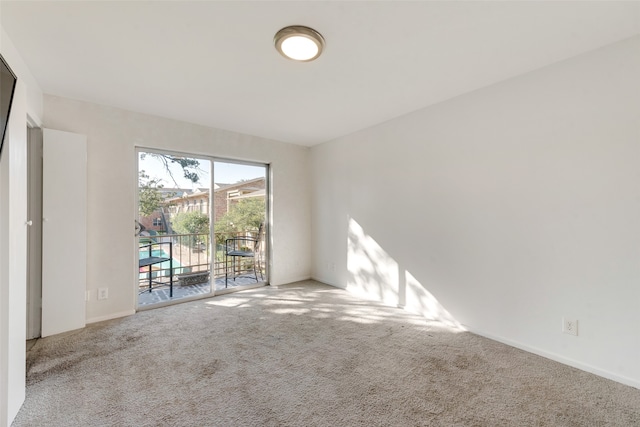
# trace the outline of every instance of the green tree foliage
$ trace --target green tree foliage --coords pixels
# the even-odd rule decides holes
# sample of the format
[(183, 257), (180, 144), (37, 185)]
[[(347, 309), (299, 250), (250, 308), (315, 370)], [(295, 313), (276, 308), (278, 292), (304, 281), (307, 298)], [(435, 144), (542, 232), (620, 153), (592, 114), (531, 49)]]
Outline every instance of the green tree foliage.
[(140, 171), (139, 176), (139, 212), (141, 216), (149, 216), (159, 208), (163, 198), (161, 194), (157, 189), (164, 188), (159, 179), (151, 179), (144, 171)]
[(226, 238), (236, 235), (237, 233), (249, 231), (257, 232), (260, 226), (265, 220), (265, 199), (261, 197), (254, 197), (250, 198), (242, 199), (237, 202), (232, 204), (229, 211), (216, 222), (215, 227), (217, 243), (223, 243)]
[(207, 214), (195, 211), (190, 212), (183, 212), (177, 214), (171, 218), (171, 224), (174, 231), (179, 234), (203, 234), (206, 236), (192, 236), (187, 239), (188, 243), (192, 247), (207, 240), (209, 232), (209, 218)]

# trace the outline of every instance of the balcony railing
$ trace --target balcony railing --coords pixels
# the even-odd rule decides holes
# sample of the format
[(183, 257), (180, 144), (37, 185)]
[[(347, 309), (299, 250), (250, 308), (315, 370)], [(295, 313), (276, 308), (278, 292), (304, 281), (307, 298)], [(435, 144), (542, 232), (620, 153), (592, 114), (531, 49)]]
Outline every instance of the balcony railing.
[[(230, 268), (230, 264), (225, 266), (225, 255), (224, 240), (229, 237), (240, 236), (250, 236), (255, 238), (257, 233), (253, 232), (238, 232), (233, 234), (227, 233), (217, 233), (212, 246), (209, 234), (159, 234), (147, 236), (139, 236), (139, 247), (151, 243), (172, 242), (173, 274), (177, 275), (189, 273), (206, 272), (211, 270), (211, 261), (213, 257), (213, 269), (210, 276), (212, 280), (225, 276), (226, 268)], [(153, 266), (151, 271), (146, 267), (140, 268), (140, 287), (142, 292), (147, 285), (150, 273), (155, 281), (169, 281), (170, 265), (168, 261)], [(264, 275), (265, 269), (263, 244), (259, 244), (257, 253), (255, 257), (255, 261), (259, 270), (259, 274)], [(140, 258), (147, 257), (147, 249), (140, 249)], [(154, 256), (169, 257), (167, 253), (157, 252)]]

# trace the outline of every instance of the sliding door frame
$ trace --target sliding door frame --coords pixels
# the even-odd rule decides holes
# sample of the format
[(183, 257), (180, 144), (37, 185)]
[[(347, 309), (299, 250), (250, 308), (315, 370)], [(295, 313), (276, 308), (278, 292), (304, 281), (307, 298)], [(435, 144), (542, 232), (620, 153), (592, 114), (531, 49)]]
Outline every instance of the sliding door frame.
[[(139, 216), (139, 175), (140, 171), (139, 156), (141, 152), (161, 154), (206, 160), (210, 162), (209, 199), (209, 207), (208, 211), (210, 222), (210, 228), (209, 241), (215, 246), (215, 199), (214, 195), (215, 185), (215, 162), (221, 162), (242, 165), (264, 167), (265, 185), (265, 216), (264, 233), (265, 272), (265, 280), (256, 285), (263, 286), (270, 284), (271, 256), (271, 186), (271, 169), (270, 164), (261, 162), (227, 158), (203, 154), (141, 146), (135, 146), (135, 152), (136, 174), (135, 173), (134, 210), (133, 215), (137, 223)], [(149, 307), (138, 307), (138, 287), (132, 285), (134, 305), (137, 311), (149, 308), (156, 308), (176, 303), (206, 298), (249, 288), (246, 286), (215, 291), (215, 279), (213, 275), (215, 264), (215, 257), (212, 254), (209, 265), (210, 271), (211, 293), (155, 304)], [(134, 250), (134, 271), (132, 284), (139, 283), (139, 253)], [(138, 237), (135, 232), (132, 248), (136, 247), (138, 243)]]

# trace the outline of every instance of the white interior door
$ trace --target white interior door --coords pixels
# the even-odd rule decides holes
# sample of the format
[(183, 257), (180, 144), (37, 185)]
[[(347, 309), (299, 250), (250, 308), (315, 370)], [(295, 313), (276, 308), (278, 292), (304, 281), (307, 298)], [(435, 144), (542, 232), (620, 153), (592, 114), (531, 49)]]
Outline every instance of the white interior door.
[(87, 159), (86, 136), (48, 129), (43, 129), (43, 214), (42, 247), (42, 337), (84, 327), (86, 318), (85, 294), (86, 290), (87, 200)]

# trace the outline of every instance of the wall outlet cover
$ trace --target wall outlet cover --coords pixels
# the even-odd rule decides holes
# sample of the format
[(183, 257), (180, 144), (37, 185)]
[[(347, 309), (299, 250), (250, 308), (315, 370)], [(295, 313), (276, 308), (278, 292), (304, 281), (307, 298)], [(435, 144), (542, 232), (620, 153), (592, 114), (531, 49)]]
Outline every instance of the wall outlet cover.
[(563, 319), (562, 328), (562, 332), (571, 335), (577, 336), (578, 334), (578, 323), (577, 319), (570, 318), (564, 317)]

